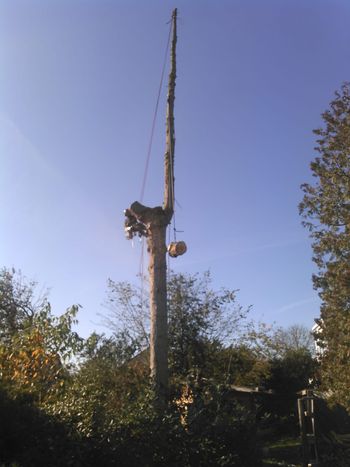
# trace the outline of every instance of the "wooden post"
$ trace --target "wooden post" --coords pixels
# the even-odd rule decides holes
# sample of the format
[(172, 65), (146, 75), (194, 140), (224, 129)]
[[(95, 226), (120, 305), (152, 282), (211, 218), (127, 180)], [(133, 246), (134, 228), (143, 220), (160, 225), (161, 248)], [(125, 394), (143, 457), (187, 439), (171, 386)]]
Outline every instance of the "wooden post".
[(174, 110), (176, 67), (176, 44), (177, 40), (176, 31), (177, 10), (175, 9), (172, 15), (172, 32), (171, 65), (169, 77), (167, 107), (166, 130), (165, 172), (164, 193), (164, 205), (152, 208), (144, 206), (135, 201), (125, 212), (126, 217), (125, 228), (127, 234), (131, 239), (135, 234), (147, 237), (147, 244), (149, 255), (150, 308), (151, 312), (150, 365), (150, 371), (155, 393), (155, 408), (160, 412), (164, 411), (167, 405), (168, 397), (168, 365), (167, 302), (166, 265), (166, 229), (172, 218), (174, 207), (174, 151), (175, 147), (174, 126)]
[(304, 390), (299, 393), (302, 397), (298, 399), (297, 403), (298, 405), (298, 410), (299, 422), (302, 445), (303, 467), (311, 467), (319, 465), (318, 460), (317, 437), (315, 422), (315, 400), (312, 390)]

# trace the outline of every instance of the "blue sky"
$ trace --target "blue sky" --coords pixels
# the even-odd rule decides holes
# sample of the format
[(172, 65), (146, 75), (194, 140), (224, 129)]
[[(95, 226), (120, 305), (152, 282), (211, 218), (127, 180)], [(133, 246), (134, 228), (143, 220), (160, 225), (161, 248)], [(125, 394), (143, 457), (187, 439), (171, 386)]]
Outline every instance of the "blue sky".
[[(211, 271), (215, 285), (239, 289), (238, 300), (243, 306), (253, 305), (251, 317), (284, 325), (299, 323), (311, 326), (320, 306), (310, 278), (314, 270), (310, 241), (300, 222), (297, 205), (301, 199), (300, 184), (311, 179), (309, 163), (315, 157), (313, 128), (317, 127), (336, 89), (350, 77), (350, 2), (336, 0), (169, 1), (15, 0), (0, 2), (0, 265), (19, 268), (25, 275), (50, 288), (50, 299), (56, 314), (74, 303), (82, 304), (79, 329), (84, 336), (97, 327), (108, 279), (137, 281), (141, 248), (124, 239), (122, 211), (140, 196), (149, 137), (172, 9), (178, 7), (178, 74), (175, 105), (176, 145), (175, 163), (177, 211), (175, 225), (188, 245), (188, 254), (170, 262), (175, 271), (194, 272)], [(166, 86), (162, 93), (144, 201), (148, 206), (162, 203)]]

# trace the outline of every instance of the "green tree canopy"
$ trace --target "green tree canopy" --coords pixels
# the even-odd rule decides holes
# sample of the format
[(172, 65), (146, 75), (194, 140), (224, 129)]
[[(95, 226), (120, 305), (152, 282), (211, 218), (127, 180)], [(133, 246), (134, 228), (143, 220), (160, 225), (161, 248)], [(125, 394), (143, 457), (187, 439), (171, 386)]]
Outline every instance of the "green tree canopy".
[[(237, 343), (247, 324), (247, 316), (248, 310), (244, 310), (236, 301), (236, 291), (223, 288), (219, 290), (214, 290), (209, 272), (202, 275), (178, 273), (170, 275), (168, 282), (168, 296), (169, 352), (170, 366), (173, 374), (184, 376), (194, 371), (207, 371), (213, 363), (213, 356), (220, 348)], [(105, 316), (109, 327), (117, 333), (123, 332), (135, 341), (139, 342), (140, 347), (147, 348), (149, 339), (149, 311), (148, 302), (144, 294), (128, 283), (118, 283), (110, 280), (108, 284), (108, 298), (107, 305), (110, 312)]]
[(332, 391), (334, 400), (345, 405), (350, 409), (350, 269), (350, 84), (346, 82), (336, 94), (328, 109), (322, 114), (324, 126), (314, 131), (318, 138), (316, 150), (319, 154), (311, 164), (311, 171), (316, 182), (302, 185), (304, 196), (299, 206), (305, 225), (310, 231), (315, 262), (319, 271), (313, 278), (315, 288), (319, 291), (322, 302), (319, 323), (320, 331), (317, 336), (323, 343), (324, 349), (321, 374), (324, 387)]
[(37, 282), (27, 280), (21, 273), (13, 268), (12, 269), (2, 268), (0, 271), (0, 340), (3, 342), (7, 340), (20, 329), (31, 324), (35, 315), (46, 308), (48, 304), (46, 292), (37, 292)]
[(2, 386), (7, 388), (12, 397), (22, 393), (31, 394), (33, 398), (41, 401), (55, 394), (62, 386), (68, 374), (74, 355), (82, 349), (82, 340), (72, 328), (76, 321), (76, 316), (79, 306), (73, 306), (60, 316), (55, 316), (52, 312), (46, 294), (36, 293), (37, 282), (28, 280), (14, 270), (3, 268), (0, 273), (0, 373)]

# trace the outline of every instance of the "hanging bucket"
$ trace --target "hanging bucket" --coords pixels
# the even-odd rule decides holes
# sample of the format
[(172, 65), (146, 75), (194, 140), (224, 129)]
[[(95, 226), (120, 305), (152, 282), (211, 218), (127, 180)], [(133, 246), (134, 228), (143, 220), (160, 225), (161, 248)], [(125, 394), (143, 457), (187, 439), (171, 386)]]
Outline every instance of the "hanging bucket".
[(175, 258), (178, 256), (182, 255), (187, 251), (187, 247), (184, 241), (181, 241), (177, 242), (171, 242), (169, 245), (167, 249), (170, 256), (174, 258)]

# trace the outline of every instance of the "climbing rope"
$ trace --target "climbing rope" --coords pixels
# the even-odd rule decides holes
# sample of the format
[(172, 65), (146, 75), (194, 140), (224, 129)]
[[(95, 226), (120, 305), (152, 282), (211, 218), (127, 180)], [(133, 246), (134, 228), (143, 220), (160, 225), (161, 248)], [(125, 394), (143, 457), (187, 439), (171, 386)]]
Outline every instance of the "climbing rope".
[(140, 202), (142, 203), (144, 195), (149, 165), (152, 148), (156, 121), (158, 112), (160, 98), (161, 92), (163, 85), (165, 71), (167, 60), (170, 41), (172, 29), (172, 21), (170, 25), (168, 38), (165, 52), (164, 57), (162, 69), (160, 82), (158, 92), (154, 114), (152, 124), (149, 142), (144, 172), (141, 190), (140, 198)]
[[(142, 203), (144, 196), (149, 166), (150, 159), (152, 150), (155, 127), (156, 122), (157, 118), (160, 99), (161, 93), (163, 86), (165, 72), (168, 56), (169, 49), (172, 30), (172, 21), (170, 21), (170, 25), (168, 37), (165, 51), (160, 80), (154, 113), (152, 123), (149, 142), (146, 157), (145, 167), (143, 177), (140, 195), (140, 202)], [(141, 310), (143, 309), (144, 299), (144, 267), (145, 245), (145, 239), (146, 238), (142, 237), (141, 244), (141, 250), (139, 268), (139, 273), (141, 284), (140, 283), (141, 291)], [(173, 168), (171, 172), (173, 173)]]
[(144, 299), (144, 257), (145, 243), (145, 239), (146, 238), (142, 237), (141, 251), (140, 264), (139, 270), (140, 282), (141, 303), (140, 304), (141, 312), (143, 311)]

